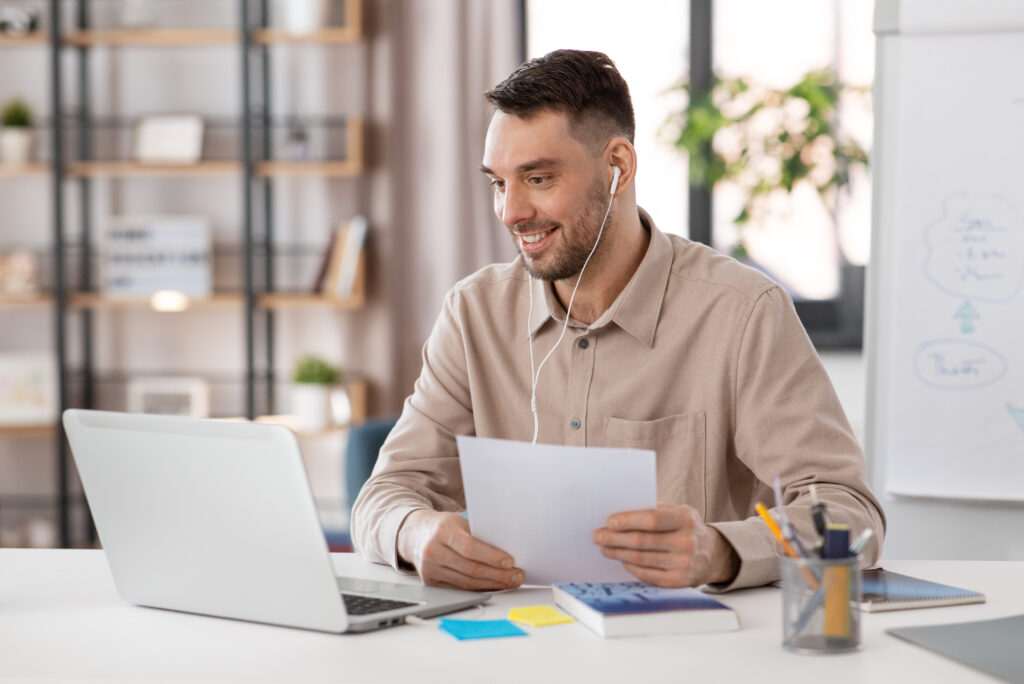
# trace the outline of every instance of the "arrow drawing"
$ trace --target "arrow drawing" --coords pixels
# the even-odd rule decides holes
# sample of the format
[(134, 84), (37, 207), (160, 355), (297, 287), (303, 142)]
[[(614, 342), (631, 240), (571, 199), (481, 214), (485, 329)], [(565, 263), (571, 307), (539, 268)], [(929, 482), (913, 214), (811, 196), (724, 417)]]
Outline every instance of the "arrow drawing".
[(953, 318), (960, 318), (961, 329), (961, 333), (965, 334), (969, 334), (974, 332), (973, 320), (980, 318), (976, 310), (972, 305), (968, 299), (963, 304), (957, 311)]
[(1024, 429), (1024, 409), (1018, 408), (1013, 407), (1011, 404), (1007, 403), (1007, 408), (1011, 415), (1017, 422), (1023, 431)]

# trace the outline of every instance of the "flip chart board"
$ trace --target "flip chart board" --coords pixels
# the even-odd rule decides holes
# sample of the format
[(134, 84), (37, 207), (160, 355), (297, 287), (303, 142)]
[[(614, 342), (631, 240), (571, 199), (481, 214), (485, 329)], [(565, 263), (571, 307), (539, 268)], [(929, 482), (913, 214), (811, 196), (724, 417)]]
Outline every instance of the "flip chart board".
[(877, 54), (873, 250), (868, 310), (869, 402), (869, 451), (889, 493), (967, 499), (1024, 500), (1024, 67), (1024, 3), (998, 2), (959, 3), (881, 0), (876, 12)]

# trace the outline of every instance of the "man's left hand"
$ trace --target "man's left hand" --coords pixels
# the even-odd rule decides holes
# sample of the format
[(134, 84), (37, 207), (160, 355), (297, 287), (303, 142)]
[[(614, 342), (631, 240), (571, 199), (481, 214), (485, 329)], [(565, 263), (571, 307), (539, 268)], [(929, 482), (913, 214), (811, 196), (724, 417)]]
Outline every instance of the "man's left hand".
[(697, 586), (701, 584), (730, 582), (739, 570), (739, 560), (734, 549), (717, 530), (705, 524), (695, 509), (686, 505), (660, 503), (656, 509), (618, 513), (608, 517), (607, 526), (594, 531), (593, 540), (605, 557), (621, 561), (626, 569), (639, 579), (658, 586), (669, 587)]

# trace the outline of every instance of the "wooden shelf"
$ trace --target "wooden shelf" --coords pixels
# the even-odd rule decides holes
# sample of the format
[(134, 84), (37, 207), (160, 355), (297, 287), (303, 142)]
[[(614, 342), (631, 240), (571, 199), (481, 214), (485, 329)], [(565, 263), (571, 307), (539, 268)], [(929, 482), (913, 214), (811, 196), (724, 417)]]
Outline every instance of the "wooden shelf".
[(43, 308), (53, 305), (53, 299), (51, 296), (38, 293), (32, 293), (30, 294), (0, 294), (0, 309), (12, 309)]
[[(150, 299), (146, 297), (129, 298), (125, 297), (113, 297), (98, 293), (79, 293), (70, 295), (68, 302), (69, 308), (80, 309), (152, 309)], [(208, 297), (190, 299), (187, 310), (205, 308), (242, 306), (245, 300), (241, 294), (216, 294)]]
[(20, 424), (0, 425), (0, 437), (44, 437), (53, 436), (55, 429), (55, 425), (51, 423), (42, 423), (40, 424)]
[(16, 165), (0, 163), (0, 178), (36, 177), (50, 174), (51, 168), (50, 164), (39, 162), (31, 162), (26, 164)]
[(110, 46), (184, 46), (207, 45), (233, 45), (239, 43), (240, 36), (237, 31), (230, 29), (108, 29), (71, 32), (62, 39), (65, 45), (80, 47), (105, 45)]
[(186, 176), (201, 177), (240, 174), (244, 168), (238, 161), (204, 161), (194, 164), (145, 164), (128, 161), (89, 161), (68, 163), (66, 174), (70, 177), (153, 177)]
[(37, 32), (21, 36), (12, 36), (0, 34), (0, 47), (10, 47), (40, 45), (46, 45), (49, 40), (49, 35)]
[(350, 177), (358, 175), (363, 171), (364, 130), (363, 119), (354, 116), (346, 118), (345, 127), (345, 149), (348, 157), (344, 160), (330, 161), (266, 161), (256, 164), (256, 175), (265, 177), (289, 175), (324, 176)]
[(284, 176), (354, 177), (362, 171), (360, 164), (349, 161), (307, 162), (293, 162), (272, 161), (257, 163), (256, 174), (263, 177)]
[(354, 294), (346, 298), (332, 297), (316, 294), (280, 293), (272, 293), (260, 296), (259, 305), (264, 308), (273, 309), (302, 308), (332, 308), (342, 310), (349, 310), (361, 308), (365, 303), (364, 297), (360, 294)]
[(253, 32), (253, 42), (264, 45), (288, 43), (295, 44), (335, 44), (354, 43), (362, 38), (361, 32), (357, 27), (339, 27), (325, 28), (314, 32), (303, 34), (296, 34), (273, 28), (259, 29)]

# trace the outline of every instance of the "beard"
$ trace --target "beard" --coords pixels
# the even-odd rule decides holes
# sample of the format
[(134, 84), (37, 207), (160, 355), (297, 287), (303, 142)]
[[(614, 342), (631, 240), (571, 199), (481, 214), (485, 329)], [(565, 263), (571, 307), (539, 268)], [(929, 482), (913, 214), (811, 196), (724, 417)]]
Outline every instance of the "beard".
[[(566, 230), (566, 224), (550, 221), (535, 221), (515, 225), (512, 235), (521, 260), (530, 275), (540, 280), (553, 281), (568, 279), (580, 273), (586, 263), (600, 232), (606, 209), (606, 194), (599, 183), (595, 183), (588, 194), (588, 198), (581, 214)], [(523, 254), (519, 246), (519, 233), (525, 233), (559, 228), (558, 241), (546, 249), (539, 259)]]

